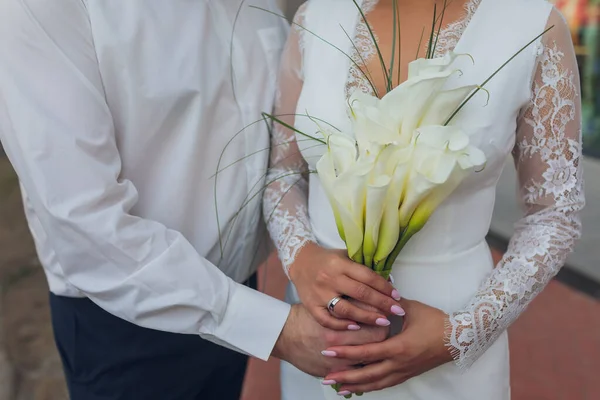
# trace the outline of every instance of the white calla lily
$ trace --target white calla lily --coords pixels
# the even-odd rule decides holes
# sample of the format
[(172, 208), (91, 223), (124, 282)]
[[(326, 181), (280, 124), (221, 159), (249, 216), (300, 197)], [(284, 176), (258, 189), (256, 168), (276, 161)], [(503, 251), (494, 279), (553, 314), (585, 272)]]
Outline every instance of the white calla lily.
[(416, 59), (408, 64), (408, 79), (443, 71), (449, 67), (458, 57), (465, 56), (471, 57), (466, 54), (459, 54), (449, 50), (444, 56), (428, 59), (424, 58)]
[(365, 205), (366, 201), (365, 187), (373, 164), (369, 159), (359, 158), (354, 140), (341, 133), (329, 134), (328, 141), (328, 148), (326, 152), (316, 165), (317, 171), (332, 207), (339, 233), (347, 245), (349, 255), (353, 260), (362, 262), (362, 249), (364, 234)]
[(407, 184), (406, 195), (400, 209), (400, 219), (402, 227), (406, 227), (418, 205), (427, 198), (433, 197), (433, 203), (441, 203), (447, 196), (462, 180), (469, 169), (483, 166), (485, 162), (485, 155), (478, 149), (470, 145), (468, 136), (458, 128), (453, 126), (430, 126), (419, 129), (416, 138), (415, 151), (413, 159), (413, 167)]
[(414, 83), (409, 80), (405, 84), (411, 84), (410, 97), (410, 101), (405, 109), (401, 127), (401, 135), (405, 137), (412, 137), (415, 130), (419, 125), (424, 113), (428, 106), (445, 84), (447, 80), (455, 71), (447, 70), (426, 76), (415, 78)]
[(379, 151), (383, 145), (395, 142), (398, 138), (397, 124), (390, 114), (384, 112), (381, 106), (381, 100), (373, 96), (368, 95), (356, 89), (349, 101), (350, 112), (353, 125), (353, 131), (359, 148), (365, 152), (375, 153)]
[(389, 255), (383, 268), (384, 271), (390, 270), (393, 262), (401, 250), (412, 237), (423, 228), (433, 213), (446, 198), (455, 191), (469, 173), (485, 165), (485, 156), (483, 152), (470, 144), (468, 136), (458, 128), (451, 126), (433, 126), (420, 128), (417, 136), (410, 175), (407, 182), (406, 193), (399, 211), (399, 218), (402, 234), (396, 246)]
[[(459, 71), (449, 67), (459, 55), (450, 51), (445, 57), (433, 59), (419, 59), (409, 63), (409, 73), (406, 81), (385, 95), (382, 99), (382, 106), (385, 111), (396, 116), (396, 120), (401, 128), (400, 135), (405, 138), (411, 138), (413, 132), (417, 127), (432, 100), (436, 99), (449, 77)], [(460, 102), (452, 107), (451, 112), (460, 104)]]
[(373, 260), (375, 269), (384, 262), (389, 254), (395, 246), (400, 236), (399, 208), (403, 198), (406, 184), (410, 169), (410, 163), (413, 153), (413, 148), (412, 144), (408, 146), (390, 146), (383, 151), (389, 152), (387, 159), (386, 173), (391, 176), (391, 178), (383, 207), (382, 220), (380, 227), (380, 233), (377, 248)]
[(456, 126), (444, 126), (450, 116), (476, 87), (466, 86), (448, 90), (443, 88), (449, 77), (457, 71), (450, 68), (457, 55), (453, 53), (438, 59), (418, 60), (410, 64), (408, 80), (380, 99), (356, 90), (349, 100), (349, 113), (352, 124), (352, 136), (337, 132), (322, 132), (329, 147), (317, 164), (317, 171), (331, 204), (340, 236), (346, 242), (349, 258), (366, 265), (385, 277), (399, 252), (409, 239), (422, 228), (436, 208), (455, 190), (469, 173), (485, 165), (485, 154), (471, 144), (469, 136)]
[(419, 122), (419, 126), (443, 125), (450, 116), (460, 105), (464, 100), (477, 86), (473, 85), (463, 86), (455, 89), (438, 92), (431, 100)]
[(372, 267), (373, 261), (378, 245), (380, 229), (384, 210), (384, 205), (391, 181), (391, 177), (386, 174), (372, 174), (367, 185), (366, 194), (365, 223), (365, 227), (363, 247), (364, 263), (367, 266)]

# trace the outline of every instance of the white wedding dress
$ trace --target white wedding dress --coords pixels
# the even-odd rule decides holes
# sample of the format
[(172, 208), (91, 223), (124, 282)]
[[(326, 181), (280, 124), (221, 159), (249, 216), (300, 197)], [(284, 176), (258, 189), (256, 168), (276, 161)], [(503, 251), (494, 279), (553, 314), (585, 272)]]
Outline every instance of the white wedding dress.
[[(554, 28), (516, 58), (488, 83), (489, 99), (481, 91), (455, 119), (489, 159), (484, 171), (474, 173), (441, 205), (424, 228), (409, 243), (395, 263), (392, 274), (401, 295), (436, 307), (448, 313), (451, 330), (447, 343), (456, 363), (446, 364), (392, 388), (366, 394), (360, 399), (419, 400), (507, 400), (510, 396), (508, 340), (506, 330), (563, 265), (580, 233), (579, 212), (584, 205), (581, 163), (581, 132), (578, 70), (569, 31), (560, 14), (545, 0), (470, 0), (464, 18), (447, 26), (438, 39), (438, 57), (451, 50), (472, 55), (475, 65), (465, 57), (455, 65), (463, 71), (448, 82), (448, 87), (481, 83), (516, 52), (552, 24)], [(286, 271), (303, 245), (312, 240), (327, 248), (345, 248), (337, 230), (329, 203), (314, 171), (316, 162), (324, 151), (323, 146), (279, 126), (273, 135), (271, 165), (263, 204), (269, 230)], [(349, 132), (346, 98), (351, 90), (371, 91), (369, 86), (346, 56), (304, 30), (293, 28), (281, 62), (277, 115), (304, 133), (315, 134), (315, 124), (310, 119), (292, 114), (308, 114)], [(359, 13), (351, 0), (313, 0), (302, 6), (294, 21), (351, 55), (355, 61), (367, 60), (376, 53)], [(511, 151), (517, 167), (526, 214), (517, 225), (507, 253), (495, 268), (485, 239), (493, 210), (496, 185), (506, 160)], [(282, 367), (282, 400), (318, 400), (339, 398), (330, 387), (323, 388), (319, 381), (283, 362)], [(364, 0), (361, 6), (367, 13), (377, 1)], [(355, 50), (339, 25), (355, 37)], [(291, 302), (299, 301), (292, 287), (288, 294)]]

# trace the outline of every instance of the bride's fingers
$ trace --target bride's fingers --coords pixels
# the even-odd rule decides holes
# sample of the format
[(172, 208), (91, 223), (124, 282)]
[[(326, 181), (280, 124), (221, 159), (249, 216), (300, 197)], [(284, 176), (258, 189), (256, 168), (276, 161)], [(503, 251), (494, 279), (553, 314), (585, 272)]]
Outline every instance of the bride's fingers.
[(356, 268), (354, 265), (354, 268), (348, 268), (345, 272), (349, 277), (374, 289), (384, 295), (392, 298), (395, 300), (400, 300), (400, 293), (395, 289), (390, 281), (387, 281), (372, 270), (368, 268)]
[(355, 322), (351, 320), (338, 318), (332, 315), (328, 310), (323, 308), (317, 307), (312, 314), (316, 321), (322, 326), (329, 329), (341, 331), (352, 330), (359, 330), (360, 326)]
[(335, 306), (332, 313), (337, 317), (356, 321), (365, 324), (383, 326), (389, 326), (390, 322), (385, 315), (379, 312), (370, 310), (366, 310), (359, 307), (346, 299), (341, 299)]
[(342, 277), (338, 285), (338, 290), (353, 299), (365, 304), (373, 307), (388, 315), (394, 314), (395, 315), (403, 316), (405, 313), (399, 302), (364, 284), (349, 277)]
[(398, 385), (406, 381), (409, 377), (403, 374), (395, 373), (386, 376), (379, 380), (372, 381), (367, 383), (359, 384), (349, 384), (345, 385), (340, 388), (339, 393), (342, 395), (353, 393), (367, 393), (384, 389), (390, 387)]
[[(334, 381), (346, 387), (349, 385), (367, 384), (381, 380), (391, 375), (396, 373), (394, 364), (388, 360), (384, 360), (379, 362), (371, 364), (362, 368), (348, 369), (350, 370), (336, 372), (328, 374), (325, 379)], [(359, 389), (367, 389), (365, 386)], [(360, 390), (364, 392), (368, 390)]]

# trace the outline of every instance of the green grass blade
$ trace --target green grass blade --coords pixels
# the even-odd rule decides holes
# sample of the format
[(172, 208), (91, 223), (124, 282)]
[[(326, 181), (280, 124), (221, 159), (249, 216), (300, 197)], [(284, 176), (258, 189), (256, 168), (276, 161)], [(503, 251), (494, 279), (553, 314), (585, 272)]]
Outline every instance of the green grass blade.
[(393, 86), (393, 76), (395, 57), (396, 53), (397, 19), (397, 10), (398, 6), (397, 4), (397, 0), (393, 0), (392, 5), (393, 3), (393, 29), (392, 48), (390, 65), (389, 69), (387, 87), (388, 92), (392, 90)]
[(397, 80), (397, 84), (400, 85), (401, 76), (402, 62), (401, 64), (402, 57), (401, 48), (402, 48), (401, 44), (402, 40), (401, 29), (401, 23), (399, 7), (397, 5), (396, 10), (396, 18), (398, 22), (398, 65)]
[(375, 96), (379, 97), (378, 92), (373, 82), (374, 82), (371, 72), (368, 68), (367, 64), (358, 48), (348, 33), (340, 23), (340, 26), (342, 30), (351, 43), (356, 53), (360, 59), (363, 66), (364, 66), (365, 70), (364, 70), (356, 64), (355, 64), (361, 73), (366, 79), (372, 89)]
[(311, 136), (303, 132), (288, 124), (276, 117), (270, 114), (264, 112), (261, 114), (272, 121), (276, 122), (285, 127), (307, 138), (312, 139), (319, 142), (323, 144), (327, 143), (322, 139)]
[(428, 59), (432, 58), (431, 49), (432, 51), (433, 45), (433, 40), (435, 32), (435, 29), (437, 17), (437, 4), (434, 4), (434, 10), (433, 15), (432, 26), (426, 54), (426, 58)]
[(424, 37), (424, 33), (425, 27), (423, 27), (422, 30), (420, 38), (417, 49), (417, 53), (415, 57), (415, 59), (418, 59), (419, 57), (419, 53), (421, 49), (422, 43)]
[(217, 228), (219, 232), (219, 242), (221, 257), (223, 257), (223, 243), (221, 239), (221, 229), (218, 208), (217, 193), (218, 177), (218, 173), (224, 155), (226, 151), (232, 142), (242, 133), (248, 128), (260, 122), (264, 122), (264, 117), (263, 119), (255, 121), (251, 123), (244, 127), (231, 137), (225, 145), (224, 148), (219, 157), (217, 165), (217, 173), (215, 173), (213, 196), (214, 204), (215, 208)]
[(341, 130), (329, 122), (319, 118), (307, 114), (307, 113), (303, 114), (297, 113), (292, 113), (288, 114), (278, 114), (275, 116), (279, 118), (282, 117), (290, 116), (299, 117), (306, 117), (314, 121), (314, 120), (325, 123), (327, 125), (335, 130), (339, 132), (341, 132)]
[(526, 49), (545, 34), (549, 31), (555, 27), (552, 25), (543, 32), (537, 36), (524, 46), (511, 57), (503, 64), (493, 73), (475, 90), (467, 97), (451, 115), (444, 124), (444, 126), (448, 125), (451, 121), (458, 113), (478, 92), (483, 89), (486, 84), (492, 79), (505, 67), (515, 58)]
[[(259, 184), (265, 180), (269, 173), (268, 169), (266, 172), (262, 174), (252, 186), (248, 192), (241, 205), (233, 216), (231, 224), (234, 225), (242, 211), (258, 196), (265, 192), (268, 186), (288, 176), (301, 175), (305, 173), (310, 173), (310, 171), (290, 171), (283, 175), (278, 176), (265, 184), (254, 193), (255, 190)], [(290, 158), (300, 155), (300, 151), (298, 151), (285, 157), (276, 164), (276, 166), (282, 164)], [(233, 229), (230, 229), (227, 236), (222, 247), (227, 248)], [(307, 150), (320, 146), (320, 144), (307, 147)], [(270, 169), (274, 167), (271, 164)], [(223, 253), (220, 258), (223, 259)]]
[[(231, 227), (234, 227), (240, 215), (245, 208), (257, 197), (262, 194), (267, 187), (278, 180), (289, 176), (298, 175), (302, 174), (298, 172), (290, 172), (289, 174), (283, 175), (278, 177), (267, 183), (255, 193), (252, 194), (252, 191), (256, 186), (258, 182), (254, 185), (243, 203), (236, 212), (233, 216), (231, 220)], [(231, 233), (235, 230), (230, 228), (224, 242), (224, 248), (226, 248), (231, 238)], [(221, 260), (224, 258), (224, 252), (221, 256)]]
[(447, 0), (444, 0), (443, 9), (440, 17), (439, 22), (438, 28), (432, 52), (432, 57), (434, 57), (436, 52), (438, 41), (442, 27), (444, 18), (445, 12), (447, 8)]
[[(274, 168), (274, 166), (279, 166), (289, 159), (293, 157), (301, 156), (301, 150), (288, 155), (281, 160), (275, 165), (270, 165), (269, 170), (268, 170), (260, 176), (250, 189), (243, 202), (238, 212), (238, 213), (254, 199), (254, 197), (258, 195), (258, 193), (264, 191), (270, 184), (274, 183), (278, 180), (288, 176), (303, 174), (310, 171), (291, 171), (283, 175), (279, 176), (261, 187), (258, 192), (253, 195), (252, 194), (260, 182), (263, 182), (269, 174), (270, 170)], [(311, 146), (307, 146), (306, 150), (310, 150), (317, 147), (322, 145), (315, 145)]]
[(239, 6), (235, 16), (232, 28), (232, 32), (230, 42), (230, 76), (232, 87), (233, 96), (235, 101), (237, 102), (237, 95), (235, 83), (235, 73), (233, 63), (234, 43), (234, 39), (235, 31), (239, 17), (241, 13), (242, 8), (246, 1), (247, 0), (242, 0)]
[[(292, 22), (292, 25), (296, 26), (327, 44), (341, 53), (347, 58), (360, 70), (360, 67), (352, 57), (346, 53), (341, 49), (337, 46), (323, 38), (314, 32), (295, 22)], [(267, 9), (252, 5), (248, 7), (263, 11), (283, 19), (287, 21), (287, 17), (276, 13)]]
[[(217, 196), (217, 191), (219, 174), (222, 170), (221, 166), (225, 152), (234, 140), (247, 129), (258, 123), (265, 122), (269, 119), (278, 123), (309, 139), (314, 140), (322, 144), (327, 144), (323, 139), (313, 137), (302, 132), (282, 121), (276, 117), (266, 113), (262, 113), (263, 117), (262, 119), (252, 122), (241, 129), (229, 139), (219, 157), (215, 174), (214, 175), (214, 189), (213, 200), (215, 209), (217, 228), (219, 232), (219, 248), (223, 258), (224, 246), (221, 235), (221, 228), (219, 214), (219, 206)], [(305, 116), (325, 123), (340, 132), (340, 130), (328, 122), (315, 117), (311, 117), (307, 115), (303, 115)], [(296, 114), (300, 116), (304, 114)]]
[(386, 82), (388, 82), (389, 78), (387, 70), (383, 56), (376, 39), (374, 34), (372, 28), (367, 20), (366, 16), (356, 0), (352, 0), (359, 12), (368, 30), (372, 40), (374, 44), (379, 58)]
[(232, 162), (226, 166), (219, 170), (208, 179), (214, 178), (217, 174), (221, 173), (237, 164), (238, 163), (258, 154), (269, 151), (276, 147), (288, 145), (295, 142), (307, 142), (313, 139), (298, 139), (294, 138), (287, 141), (280, 143), (258, 150), (246, 155), (238, 160)]

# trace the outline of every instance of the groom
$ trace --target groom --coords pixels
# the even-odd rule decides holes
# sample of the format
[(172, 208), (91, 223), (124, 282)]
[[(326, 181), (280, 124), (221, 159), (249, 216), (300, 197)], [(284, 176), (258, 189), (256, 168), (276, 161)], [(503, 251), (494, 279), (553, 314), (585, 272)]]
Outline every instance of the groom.
[[(322, 376), (337, 365), (320, 354), (320, 350), (336, 344), (356, 344), (380, 340), (383, 332), (366, 328), (358, 332), (332, 332), (320, 327), (301, 306), (289, 306), (252, 289), (260, 212), (257, 202), (250, 202), (238, 213), (253, 185), (265, 172), (269, 136), (262, 124), (252, 124), (272, 103), (278, 59), (288, 29), (284, 22), (260, 10), (245, 7), (237, 18), (239, 1), (192, 1), (132, 0), (121, 2), (90, 0), (63, 0), (57, 3), (37, 0), (8, 0), (0, 3), (0, 138), (21, 182), (26, 215), (50, 286), (54, 330), (72, 400), (102, 400), (238, 399), (248, 354), (265, 360), (273, 354), (312, 374)], [(254, 0), (253, 4), (276, 11), (272, 0)], [(227, 168), (213, 178), (219, 166)], [(243, 163), (235, 161), (255, 153)]]

